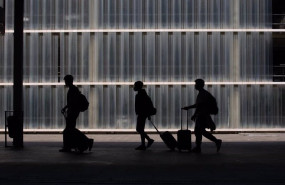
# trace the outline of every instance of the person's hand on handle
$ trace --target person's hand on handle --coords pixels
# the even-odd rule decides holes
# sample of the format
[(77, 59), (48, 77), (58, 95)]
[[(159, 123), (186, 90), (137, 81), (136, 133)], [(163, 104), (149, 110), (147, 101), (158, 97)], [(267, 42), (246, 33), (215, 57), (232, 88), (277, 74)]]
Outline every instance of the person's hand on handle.
[(195, 122), (196, 120), (196, 115), (194, 114), (191, 118), (191, 120)]
[(63, 113), (64, 115), (66, 108), (62, 108), (61, 111), (62, 115)]
[(188, 107), (183, 107), (180, 109), (187, 110), (190, 108)]

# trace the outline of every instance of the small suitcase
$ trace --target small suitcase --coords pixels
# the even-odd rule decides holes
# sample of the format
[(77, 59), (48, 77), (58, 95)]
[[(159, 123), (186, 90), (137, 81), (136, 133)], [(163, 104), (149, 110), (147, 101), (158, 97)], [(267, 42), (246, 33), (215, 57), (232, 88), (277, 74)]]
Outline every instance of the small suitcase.
[(175, 149), (177, 146), (177, 142), (176, 140), (171, 133), (167, 131), (162, 133), (158, 131), (158, 130), (151, 120), (150, 121), (151, 123), (154, 127), (160, 136), (163, 141), (167, 146), (169, 149), (174, 150), (175, 150)]
[[(83, 133), (78, 129), (76, 128), (66, 128), (65, 130), (64, 128), (63, 134), (65, 145), (66, 145), (72, 149), (74, 149), (78, 152), (81, 153), (88, 149), (88, 147), (90, 152), (93, 145), (93, 139), (90, 139)], [(66, 120), (66, 116), (64, 112), (63, 114)], [(92, 145), (91, 143), (92, 141)]]
[(185, 130), (182, 129), (182, 109), (181, 112), (181, 130), (178, 130), (177, 134), (178, 146), (179, 151), (184, 150), (192, 151), (191, 150), (191, 132), (188, 128), (188, 110), (187, 113), (187, 129)]
[(74, 129), (70, 129), (69, 138), (68, 138), (72, 149), (73, 148), (74, 148), (76, 152), (77, 151), (81, 153), (86, 150), (88, 149), (89, 143), (89, 138), (83, 133), (79, 130), (75, 128)]

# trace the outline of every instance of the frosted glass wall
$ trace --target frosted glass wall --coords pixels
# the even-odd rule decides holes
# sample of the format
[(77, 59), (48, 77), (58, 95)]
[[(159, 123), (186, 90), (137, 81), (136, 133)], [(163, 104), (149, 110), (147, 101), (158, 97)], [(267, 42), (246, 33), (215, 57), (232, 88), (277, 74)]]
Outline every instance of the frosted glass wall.
[[(134, 109), (134, 103), (135, 93), (130, 85), (111, 85), (107, 82), (133, 82), (137, 80), (148, 82), (166, 82), (165, 85), (149, 85), (145, 88), (152, 98), (159, 113), (153, 118), (159, 127), (177, 129), (180, 123), (180, 107), (194, 103), (197, 93), (192, 85), (166, 85), (170, 82), (192, 82), (197, 78), (203, 78), (208, 82), (272, 82), (272, 32), (249, 32), (243, 31), (235, 32), (223, 31), (219, 32), (177, 31), (162, 32), (147, 29), (255, 29), (271, 28), (271, 0), (128, 0), (25, 0), (24, 69), (24, 82), (32, 84), (24, 86), (24, 99), (25, 129), (54, 129), (63, 128), (65, 123), (60, 111), (65, 104), (67, 89), (62, 85), (55, 84), (59, 81), (63, 83), (64, 74), (73, 74), (76, 82), (102, 82), (102, 85), (85, 85), (79, 86), (81, 92), (87, 96), (90, 102), (89, 110), (81, 114), (78, 121), (78, 128), (95, 129), (134, 129), (136, 120)], [(219, 128), (284, 128), (285, 102), (284, 98), (285, 87), (281, 85), (214, 85), (205, 86), (217, 99), (220, 110), (219, 114), (213, 117)], [(1, 83), (12, 82), (13, 46), (13, 34), (8, 32), (4, 37), (0, 36)], [(0, 91), (1, 104), (0, 115), (3, 119), (4, 110), (10, 109), (12, 104), (12, 86), (2, 85)], [(7, 30), (13, 29), (13, 0), (6, 0), (6, 16)], [(45, 85), (46, 82), (54, 83), (54, 85)], [(131, 29), (145, 29), (138, 32)], [(128, 30), (111, 32), (117, 29)]]

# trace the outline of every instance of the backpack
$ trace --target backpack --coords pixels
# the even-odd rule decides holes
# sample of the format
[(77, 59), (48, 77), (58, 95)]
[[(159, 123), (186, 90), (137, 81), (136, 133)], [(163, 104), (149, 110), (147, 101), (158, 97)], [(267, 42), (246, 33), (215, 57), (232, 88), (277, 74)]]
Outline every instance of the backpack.
[(156, 115), (157, 111), (153, 104), (153, 103), (150, 97), (148, 95), (147, 97), (147, 102), (148, 112), (149, 116)]
[(83, 112), (87, 110), (89, 106), (89, 103), (87, 99), (84, 95), (80, 93), (79, 96), (79, 109), (82, 113)]
[(217, 102), (214, 96), (210, 95), (209, 106), (209, 113), (213, 115), (214, 115), (218, 114), (219, 108), (218, 110)]

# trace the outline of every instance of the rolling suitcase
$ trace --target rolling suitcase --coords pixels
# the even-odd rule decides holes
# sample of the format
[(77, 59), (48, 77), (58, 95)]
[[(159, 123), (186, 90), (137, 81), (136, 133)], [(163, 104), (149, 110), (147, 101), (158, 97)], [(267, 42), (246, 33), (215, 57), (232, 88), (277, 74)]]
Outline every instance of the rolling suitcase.
[(173, 137), (171, 133), (167, 131), (162, 133), (158, 131), (158, 130), (151, 120), (150, 121), (151, 123), (154, 127), (160, 136), (163, 141), (167, 146), (169, 149), (174, 150), (175, 150), (175, 149), (177, 146), (177, 142), (175, 138)]
[(191, 132), (188, 128), (188, 110), (187, 113), (187, 129), (185, 130), (183, 130), (182, 125), (182, 109), (181, 111), (181, 130), (178, 130), (177, 134), (178, 146), (179, 151), (184, 150), (192, 151), (191, 150)]
[[(86, 135), (76, 128), (65, 128), (63, 132), (63, 136), (64, 140), (66, 146), (72, 149), (75, 149), (76, 152), (82, 153), (86, 150), (89, 149), (90, 152), (93, 145), (93, 139), (89, 139)], [(66, 120), (66, 116), (64, 112), (63, 114)]]
[(79, 130), (75, 128), (73, 129), (67, 129), (69, 130), (65, 133), (66, 135), (66, 139), (69, 144), (70, 147), (76, 151), (80, 152), (81, 153), (88, 149), (89, 147), (89, 142), (90, 142), (88, 137), (83, 133)]

